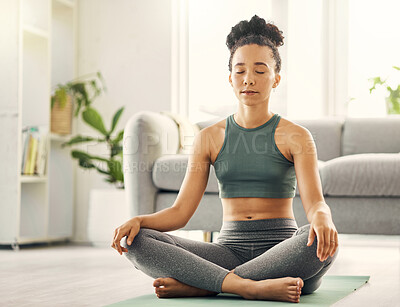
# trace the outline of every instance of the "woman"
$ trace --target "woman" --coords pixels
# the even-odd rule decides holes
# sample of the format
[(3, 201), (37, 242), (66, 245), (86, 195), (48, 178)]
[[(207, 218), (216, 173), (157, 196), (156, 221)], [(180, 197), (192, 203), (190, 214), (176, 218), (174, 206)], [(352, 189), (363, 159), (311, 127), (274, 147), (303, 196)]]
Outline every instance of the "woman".
[[(134, 266), (155, 279), (153, 286), (158, 297), (202, 296), (215, 295), (221, 292), (237, 294), (247, 299), (256, 299), (298, 302), (301, 294), (311, 293), (319, 287), (322, 277), (333, 263), (338, 251), (338, 235), (332, 219), (330, 210), (324, 200), (317, 165), (317, 155), (313, 138), (308, 130), (269, 111), (270, 91), (279, 85), (281, 62), (277, 48), (283, 44), (282, 32), (274, 25), (255, 15), (250, 21), (242, 21), (235, 26), (227, 38), (227, 45), (231, 53), (229, 64), (229, 81), (239, 102), (238, 111), (225, 119), (201, 130), (195, 137), (192, 151), (189, 157), (186, 174), (177, 198), (172, 207), (152, 214), (135, 217), (116, 229), (112, 245), (120, 254), (125, 253)], [(223, 209), (223, 225), (216, 243), (199, 242), (163, 233), (181, 228), (187, 223), (194, 213), (204, 193), (208, 180), (210, 164), (214, 166), (218, 181)], [(298, 228), (293, 214), (292, 200), (295, 195), (296, 176), (303, 205), (310, 224)], [(127, 242), (120, 246), (120, 240), (127, 236)]]

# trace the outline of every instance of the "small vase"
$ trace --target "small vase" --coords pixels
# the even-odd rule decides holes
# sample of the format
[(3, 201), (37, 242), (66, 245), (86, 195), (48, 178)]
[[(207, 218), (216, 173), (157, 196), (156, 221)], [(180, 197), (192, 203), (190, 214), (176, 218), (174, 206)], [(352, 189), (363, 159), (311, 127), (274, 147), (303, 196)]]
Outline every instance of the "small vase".
[(67, 96), (66, 106), (61, 107), (59, 102), (56, 100), (51, 110), (51, 132), (53, 133), (60, 134), (64, 135), (71, 134), (72, 118), (73, 106), (71, 97)]

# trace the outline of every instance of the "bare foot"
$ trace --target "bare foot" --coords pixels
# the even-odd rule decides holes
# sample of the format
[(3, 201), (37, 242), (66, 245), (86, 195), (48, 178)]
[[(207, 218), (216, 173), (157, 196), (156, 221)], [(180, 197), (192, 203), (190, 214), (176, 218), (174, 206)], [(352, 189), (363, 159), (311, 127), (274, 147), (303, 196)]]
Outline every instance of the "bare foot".
[(249, 288), (251, 289), (249, 295), (243, 296), (244, 298), (248, 299), (271, 300), (293, 302), (298, 303), (300, 299), (301, 290), (304, 285), (303, 279), (299, 278), (286, 277), (284, 278), (270, 279), (258, 281), (254, 281), (253, 285)]
[(217, 295), (218, 293), (198, 288), (185, 284), (173, 278), (158, 278), (154, 281), (153, 285), (155, 288), (155, 292), (159, 298), (178, 297), (187, 297), (204, 296), (208, 296)]

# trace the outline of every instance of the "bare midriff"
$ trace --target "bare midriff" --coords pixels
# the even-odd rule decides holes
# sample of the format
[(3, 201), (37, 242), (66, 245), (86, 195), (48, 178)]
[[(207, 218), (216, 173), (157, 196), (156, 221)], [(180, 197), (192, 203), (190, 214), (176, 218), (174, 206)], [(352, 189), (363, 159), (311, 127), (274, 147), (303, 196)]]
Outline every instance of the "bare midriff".
[(292, 198), (267, 198), (245, 197), (240, 197), (236, 198), (221, 198), (223, 209), (223, 221), (251, 220), (268, 219), (279, 218), (290, 218), (294, 219), (294, 216), (292, 206)]

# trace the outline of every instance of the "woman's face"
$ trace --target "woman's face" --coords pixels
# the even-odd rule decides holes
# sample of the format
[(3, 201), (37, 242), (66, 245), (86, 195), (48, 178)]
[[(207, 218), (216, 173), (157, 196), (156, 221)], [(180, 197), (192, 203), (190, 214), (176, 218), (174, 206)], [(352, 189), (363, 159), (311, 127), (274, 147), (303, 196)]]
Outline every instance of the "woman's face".
[(238, 99), (245, 104), (250, 105), (267, 102), (270, 96), (271, 90), (279, 84), (280, 79), (280, 75), (275, 73), (275, 61), (271, 49), (267, 46), (261, 46), (254, 44), (246, 45), (238, 48), (232, 58), (232, 71), (229, 76), (229, 81)]

